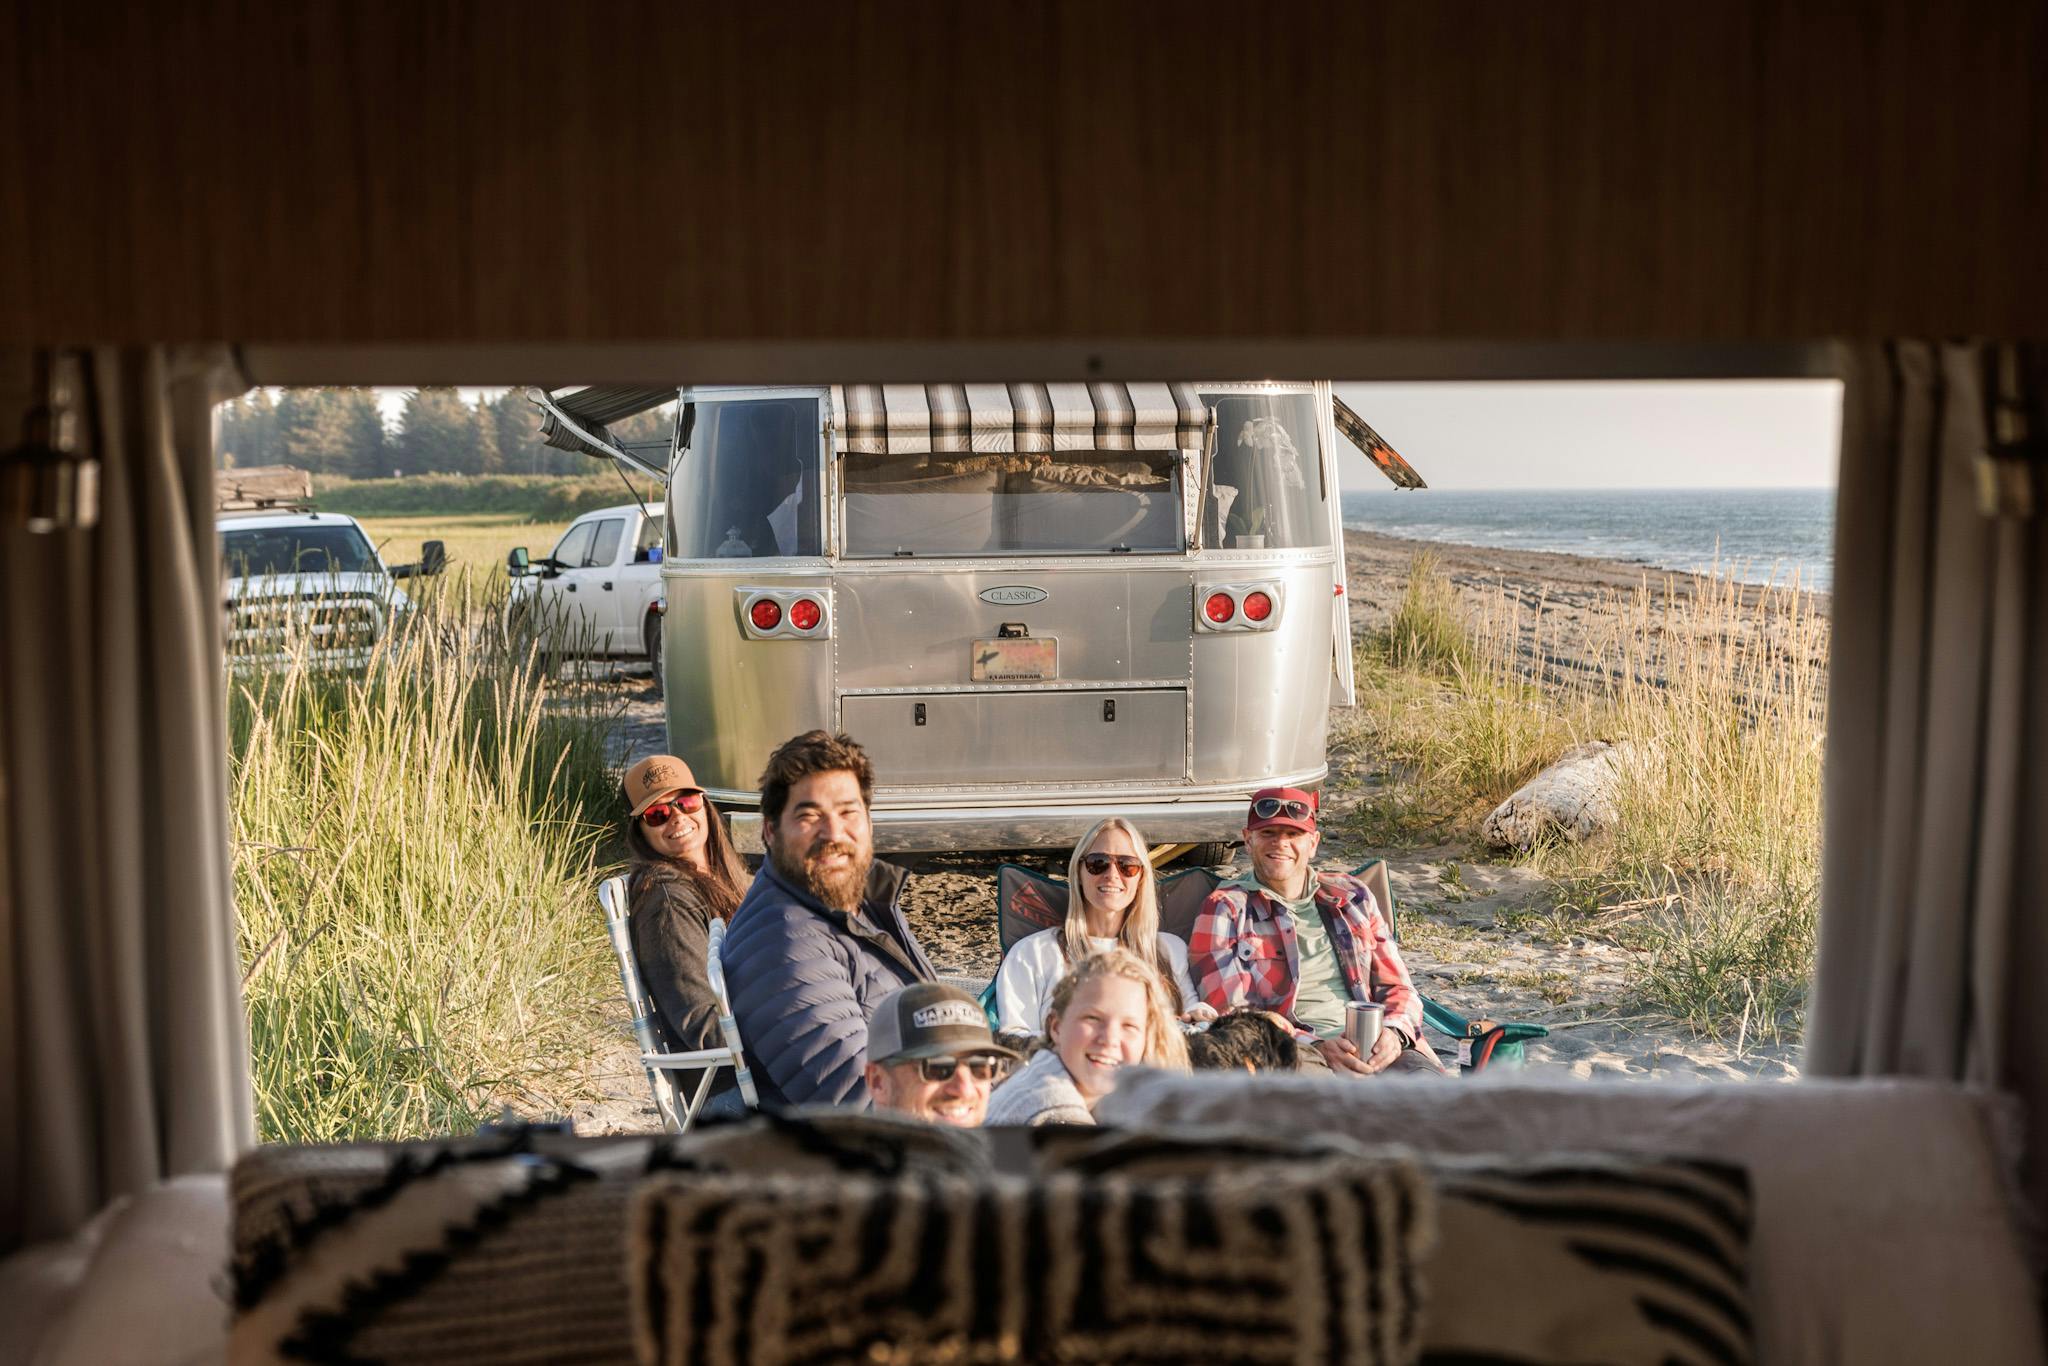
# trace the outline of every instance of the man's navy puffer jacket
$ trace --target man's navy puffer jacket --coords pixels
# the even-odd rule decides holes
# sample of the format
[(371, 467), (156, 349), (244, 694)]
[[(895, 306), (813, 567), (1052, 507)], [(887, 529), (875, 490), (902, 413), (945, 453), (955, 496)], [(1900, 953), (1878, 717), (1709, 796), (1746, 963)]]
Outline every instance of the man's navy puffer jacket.
[(907, 875), (902, 870), (878, 861), (871, 866), (859, 912), (834, 912), (784, 880), (766, 860), (730, 921), (720, 958), (744, 1048), (764, 1105), (867, 1105), (868, 1095), (863, 1073), (868, 1020), (883, 998), (899, 987), (936, 976), (896, 904)]

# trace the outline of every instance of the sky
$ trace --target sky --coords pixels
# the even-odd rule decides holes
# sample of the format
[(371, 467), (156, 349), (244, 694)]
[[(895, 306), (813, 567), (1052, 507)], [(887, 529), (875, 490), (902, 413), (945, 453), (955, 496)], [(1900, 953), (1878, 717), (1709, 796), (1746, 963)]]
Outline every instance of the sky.
[[(1834, 380), (1776, 381), (1441, 383), (1337, 384), (1336, 391), (1436, 489), (1609, 488), (1829, 488), (1835, 484), (1842, 386)], [(1392, 486), (1340, 439), (1340, 482), (1345, 489), (1392, 492)], [(407, 389), (378, 389), (378, 400), (388, 422), (395, 422)], [(464, 401), (497, 396), (503, 389), (462, 389)]]
[[(1835, 485), (1842, 385), (1833, 379), (1779, 381), (1593, 382), (1337, 384), (1336, 392), (1437, 489), (1626, 488), (1815, 488)], [(1394, 488), (1340, 438), (1340, 480), (1345, 489), (1391, 492)]]

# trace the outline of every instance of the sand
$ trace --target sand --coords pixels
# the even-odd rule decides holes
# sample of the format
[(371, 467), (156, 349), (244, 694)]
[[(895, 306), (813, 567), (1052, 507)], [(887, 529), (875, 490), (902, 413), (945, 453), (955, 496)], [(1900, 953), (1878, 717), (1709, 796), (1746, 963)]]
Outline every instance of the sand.
[[(1376, 856), (1388, 859), (1408, 967), (1423, 994), (1466, 1016), (1544, 1024), (1551, 1035), (1528, 1045), (1526, 1065), (1532, 1073), (1588, 1078), (1786, 1081), (1799, 1076), (1799, 1046), (1701, 1038), (1677, 1022), (1631, 1007), (1625, 985), (1631, 951), (1573, 936), (1557, 940), (1525, 923), (1551, 905), (1546, 883), (1528, 869), (1463, 847), (1376, 848), (1342, 836), (1335, 821), (1319, 858), (1325, 866), (1350, 867)], [(1530, 617), (1541, 604), (1543, 625), (1526, 642), (1556, 677), (1594, 667), (1592, 645), (1610, 629), (1616, 598), (1646, 585), (1654, 595), (1690, 596), (1700, 581), (1640, 565), (1561, 554), (1425, 543), (1371, 533), (1347, 532), (1346, 553), (1354, 632), (1383, 626), (1401, 600), (1413, 556), (1425, 548), (1436, 555), (1440, 568), (1476, 609), (1517, 599)], [(911, 923), (939, 972), (986, 978), (999, 965), (993, 868), (1006, 858), (1063, 872), (1066, 851), (903, 858), (912, 874), (905, 902)], [(630, 1049), (622, 1043), (591, 1063), (591, 1078), (607, 1091), (607, 1102), (577, 1110), (579, 1129), (594, 1132), (651, 1125), (653, 1114)], [(663, 748), (662, 708), (643, 672), (627, 666), (616, 671), (625, 723), (615, 743), (619, 765)], [(1344, 779), (1360, 758), (1332, 754), (1331, 811), (1340, 813), (1365, 785)], [(1815, 592), (1808, 605), (1824, 615), (1829, 597)], [(1333, 708), (1333, 732), (1344, 710)]]

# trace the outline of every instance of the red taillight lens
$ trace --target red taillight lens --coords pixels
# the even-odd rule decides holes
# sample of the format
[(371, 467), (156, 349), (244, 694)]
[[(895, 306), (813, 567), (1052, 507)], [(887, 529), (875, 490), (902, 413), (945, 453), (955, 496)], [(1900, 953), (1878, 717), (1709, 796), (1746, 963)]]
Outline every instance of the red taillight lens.
[(808, 598), (801, 598), (792, 604), (789, 610), (789, 622), (795, 629), (808, 632), (818, 625), (822, 617), (822, 609), (816, 601)]
[(1235, 610), (1236, 604), (1229, 594), (1219, 591), (1210, 595), (1205, 602), (1204, 609), (1205, 614), (1210, 621), (1220, 624), (1229, 621)]
[(1268, 594), (1256, 591), (1247, 595), (1243, 603), (1243, 614), (1249, 620), (1256, 622), (1265, 621), (1271, 614), (1273, 606), (1272, 600)]
[(762, 599), (752, 604), (749, 610), (749, 617), (755, 629), (764, 632), (774, 630), (782, 621), (782, 609), (774, 600)]

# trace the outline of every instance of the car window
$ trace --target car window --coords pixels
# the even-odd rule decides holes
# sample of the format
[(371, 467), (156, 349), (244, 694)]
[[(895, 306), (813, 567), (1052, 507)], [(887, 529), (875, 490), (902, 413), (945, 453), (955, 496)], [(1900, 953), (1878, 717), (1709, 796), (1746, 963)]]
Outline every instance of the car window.
[(594, 539), (596, 523), (584, 522), (571, 527), (551, 553), (550, 558), (560, 567), (581, 567)]
[(275, 575), (371, 572), (376, 568), (372, 550), (359, 529), (345, 522), (261, 528), (240, 528), (221, 532), (222, 550), (229, 578)]
[(662, 523), (656, 516), (642, 516), (635, 545), (635, 562), (645, 562), (649, 557), (647, 552), (662, 543)]
[(623, 538), (624, 522), (623, 518), (610, 518), (597, 523), (594, 545), (585, 562), (586, 566), (609, 567), (616, 562), (620, 545)]

